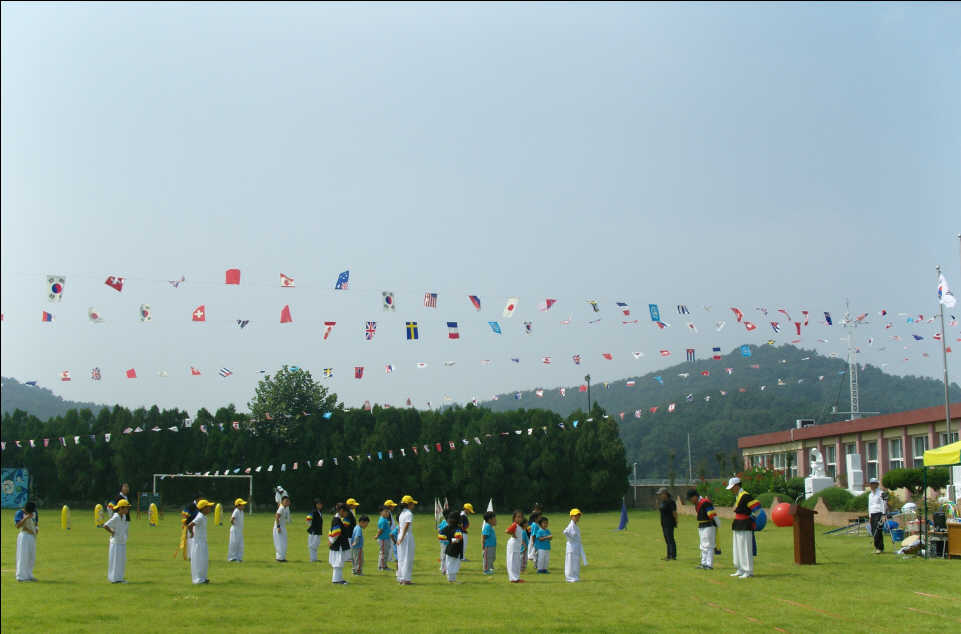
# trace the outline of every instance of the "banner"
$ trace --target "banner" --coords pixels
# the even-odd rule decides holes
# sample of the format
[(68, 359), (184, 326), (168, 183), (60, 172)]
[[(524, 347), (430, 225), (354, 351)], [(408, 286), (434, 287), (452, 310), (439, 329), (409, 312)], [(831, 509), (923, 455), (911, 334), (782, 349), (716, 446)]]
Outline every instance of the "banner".
[(2, 508), (7, 509), (19, 509), (23, 507), (28, 500), (29, 482), (29, 471), (25, 468), (2, 468)]

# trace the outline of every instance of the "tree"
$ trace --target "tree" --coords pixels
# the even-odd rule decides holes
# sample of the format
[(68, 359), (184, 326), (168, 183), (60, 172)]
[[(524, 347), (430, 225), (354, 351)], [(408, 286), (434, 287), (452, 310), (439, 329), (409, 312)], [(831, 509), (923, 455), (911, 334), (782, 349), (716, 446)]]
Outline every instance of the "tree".
[[(892, 490), (903, 488), (910, 490), (913, 499), (923, 496), (924, 477), (923, 468), (907, 468), (903, 469), (894, 469), (886, 473), (881, 480), (885, 488)], [(934, 489), (940, 489), (948, 485), (948, 468), (929, 468), (927, 475), (927, 486)]]
[(336, 394), (328, 395), (328, 390), (313, 379), (309, 371), (284, 365), (274, 376), (267, 375), (258, 383), (254, 397), (248, 404), (252, 420), (258, 421), (255, 431), (284, 445), (289, 445), (300, 421), (310, 416), (317, 416), (325, 412), (332, 411), (336, 406)]

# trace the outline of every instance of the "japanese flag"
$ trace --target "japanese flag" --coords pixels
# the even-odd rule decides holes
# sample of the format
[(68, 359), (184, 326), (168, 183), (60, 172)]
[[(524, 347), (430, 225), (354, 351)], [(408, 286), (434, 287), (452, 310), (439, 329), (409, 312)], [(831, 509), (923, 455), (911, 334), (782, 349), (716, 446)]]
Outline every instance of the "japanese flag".
[(509, 318), (513, 316), (515, 310), (518, 302), (518, 298), (514, 297), (508, 299), (502, 314), (505, 318)]

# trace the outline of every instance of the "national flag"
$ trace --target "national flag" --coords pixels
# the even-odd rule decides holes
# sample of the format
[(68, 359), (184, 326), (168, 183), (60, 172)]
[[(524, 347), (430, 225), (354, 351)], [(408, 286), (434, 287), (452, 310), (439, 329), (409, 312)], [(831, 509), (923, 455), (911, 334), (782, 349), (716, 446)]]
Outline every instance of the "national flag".
[(597, 301), (592, 299), (590, 300), (586, 300), (587, 302), (591, 307), (593, 311), (593, 312), (598, 313), (599, 311), (599, 306)]
[(229, 369), (224, 367), (221, 367), (218, 372), (220, 376), (225, 378), (230, 376), (234, 373)]
[(855, 318), (855, 321), (859, 322), (863, 322), (864, 320), (868, 315), (868, 313), (863, 313)]
[(135, 369), (131, 368), (131, 369), (126, 370), (126, 378), (131, 379), (136, 379), (137, 375)]
[(47, 281), (48, 299), (52, 302), (59, 302), (62, 300), (62, 296), (65, 286), (65, 276), (55, 275), (47, 275)]
[(670, 351), (666, 349), (663, 349), (659, 351), (659, 352), (662, 357), (667, 357), (671, 355)]
[(721, 348), (715, 345), (712, 349), (713, 356), (711, 357), (715, 360), (720, 360), (722, 357), (721, 352)]
[(728, 375), (732, 375), (734, 369), (732, 368), (725, 368), (725, 372), (726, 371)]
[(756, 325), (749, 321), (744, 321), (744, 324), (747, 331), (752, 331), (756, 329), (757, 327)]
[(42, 322), (51, 322), (55, 319), (54, 318), (52, 314), (46, 311), (42, 311), (42, 315), (41, 318)]
[(179, 285), (185, 281), (185, 276), (180, 276), (182, 277), (178, 280), (169, 280), (168, 282), (171, 286), (175, 288), (179, 288)]
[(627, 380), (626, 382), (626, 386), (632, 387), (636, 385), (636, 380), (632, 380)]
[(559, 389), (559, 390), (561, 397), (566, 397), (566, 388), (562, 388), (564, 387), (560, 388)]
[(322, 373), (324, 378), (331, 378), (333, 375), (333, 368), (323, 368)]
[(518, 298), (514, 297), (508, 299), (502, 314), (505, 318), (509, 318), (513, 316), (515, 310), (518, 302)]
[(938, 291), (938, 302), (947, 308), (953, 308), (956, 304), (956, 299), (949, 287), (946, 279), (943, 274), (939, 276)]
[(573, 354), (572, 359), (575, 364), (576, 365), (580, 365), (581, 361), (581, 355), (579, 354)]
[(740, 350), (743, 357), (749, 357), (753, 354), (749, 345), (745, 344), (740, 347)]
[(547, 298), (538, 304), (538, 310), (542, 312), (546, 312), (556, 303), (556, 299)]
[(809, 325), (809, 311), (805, 310), (802, 310), (801, 312), (803, 316), (803, 323), (804, 327)]
[(642, 410), (638, 409), (634, 411), (634, 417), (638, 419), (641, 418), (642, 414)]
[(424, 298), (424, 306), (430, 308), (437, 308), (437, 293), (433, 293), (427, 292)]
[(423, 369), (429, 366), (428, 365), (426, 362), (418, 362), (415, 364), (418, 369)]
[(125, 278), (116, 276), (108, 276), (105, 281), (105, 285), (109, 286), (119, 292), (122, 291)]
[(689, 321), (687, 324), (688, 329), (692, 331), (695, 334), (699, 333), (696, 327), (696, 326), (693, 322)]
[(613, 360), (613, 354), (611, 353), (602, 353), (602, 357), (607, 360)]
[(694, 401), (694, 397), (693, 394), (687, 394), (685, 398), (686, 402), (692, 402)]
[(333, 321), (325, 321), (324, 323), (323, 340), (326, 340), (329, 336), (333, 328), (337, 323)]
[(780, 326), (779, 322), (774, 321), (770, 322), (772, 329), (776, 334), (781, 332), (780, 331)]
[(239, 285), (240, 283), (241, 273), (239, 269), (234, 268), (230, 269), (227, 269), (225, 275), (225, 285)]
[(475, 295), (469, 295), (469, 300), (476, 310), (479, 311), (481, 310), (481, 301), (479, 297)]
[(624, 316), (629, 317), (630, 315), (630, 310), (628, 304), (625, 302), (618, 301), (616, 304), (621, 310)]
[(193, 366), (190, 366), (190, 372), (192, 376), (200, 376), (202, 372)]
[(280, 323), (290, 323), (293, 321), (291, 311), (289, 305), (285, 305), (282, 309), (280, 316)]
[(587, 392), (588, 388), (589, 387), (585, 384), (583, 384), (579, 386), (579, 392)]
[(205, 305), (199, 305), (192, 313), (192, 322), (205, 322), (206, 316)]
[(824, 314), (825, 321), (828, 326), (830, 326), (833, 324), (831, 316), (829, 312), (825, 311)]
[(26, 380), (25, 385), (32, 387), (37, 387), (37, 381), (33, 380), (34, 381), (27, 381)]
[(676, 408), (676, 404), (674, 403), (670, 403), (668, 406), (668, 412), (674, 412)]
[(659, 310), (657, 304), (649, 304), (649, 310), (651, 321), (656, 323), (660, 323), (660, 319)]
[(731, 311), (732, 311), (736, 318), (737, 322), (741, 322), (743, 318), (743, 312), (739, 309), (735, 307), (731, 307)]
[(502, 334), (502, 331), (500, 326), (498, 322), (494, 321), (489, 321), (488, 323), (491, 328), (493, 333), (498, 334)]
[(703, 370), (705, 371), (701, 371), (701, 375), (704, 376), (710, 376), (710, 371), (708, 370)]
[(794, 323), (796, 330), (797, 335), (801, 336), (801, 331), (802, 323), (800, 322), (794, 322)]
[(768, 313), (767, 309), (764, 307), (756, 307), (756, 310), (760, 312), (766, 317)]
[(516, 400), (520, 400), (522, 399), (522, 395), (520, 391), (518, 391), (513, 394), (513, 398)]
[[(165, 370), (161, 370), (157, 373), (160, 377), (164, 378), (168, 376), (168, 374)], [(131, 378), (135, 378), (137, 377), (133, 377)]]
[(240, 329), (244, 328), (248, 325), (250, 320), (243, 320), (238, 319), (236, 322)]
[(687, 306), (682, 304), (681, 305), (677, 305), (677, 311), (679, 315), (685, 315), (690, 314), (690, 312)]
[(373, 321), (367, 321), (366, 324), (364, 334), (366, 340), (371, 340), (374, 338), (376, 331), (377, 323)]
[(458, 325), (457, 322), (447, 322), (448, 331), (448, 335), (449, 339), (459, 339), (460, 337), (458, 329)]
[(658, 406), (654, 406), (649, 408), (649, 412), (652, 414), (656, 413), (658, 408)]
[(358, 380), (363, 378), (364, 368), (363, 366), (355, 366), (354, 371), (355, 375), (355, 379), (359, 379)]
[(395, 309), (395, 304), (394, 293), (390, 291), (382, 291), (382, 306), (384, 311), (389, 311), (393, 312)]
[(288, 276), (280, 272), (280, 287), (295, 287), (295, 283), (294, 278)]
[(542, 363), (544, 364), (548, 364), (548, 365), (552, 363), (552, 357), (550, 356), (545, 356), (543, 357), (542, 358)]
[(102, 323), (103, 319), (97, 310), (93, 307), (88, 307), (88, 318), (91, 323)]
[(529, 335), (532, 334), (532, 322), (530, 321), (525, 321), (523, 322), (524, 330), (525, 334)]
[(535, 392), (536, 397), (541, 398), (544, 396), (544, 392), (543, 389), (536, 389)]
[(385, 375), (389, 375), (393, 372), (393, 367), (391, 363), (386, 363), (385, 366)]
[(60, 373), (60, 380), (63, 381), (71, 381), (71, 374), (69, 370), (65, 370)]
[(345, 270), (339, 274), (335, 284), (335, 290), (348, 290), (349, 270)]
[(913, 334), (912, 337), (917, 341), (923, 340), (925, 338), (921, 336), (916, 334)]
[(152, 321), (152, 314), (151, 307), (146, 304), (141, 304), (139, 310), (140, 321), (143, 322)]
[(634, 351), (636, 352), (632, 352), (632, 354), (633, 358), (637, 360), (644, 356), (644, 352)]
[(780, 308), (776, 311), (782, 313), (786, 317), (788, 321), (792, 321), (792, 320), (789, 314), (786, 310), (787, 309)]
[(102, 377), (101, 369), (99, 367), (91, 368), (91, 373), (90, 379), (96, 381), (100, 381)]
[(716, 320), (715, 325), (716, 332), (719, 332), (725, 327), (726, 323), (725, 321), (717, 321)]
[(419, 331), (417, 322), (413, 321), (409, 321), (405, 323), (406, 337), (407, 340), (415, 340), (419, 339)]
[(693, 363), (695, 360), (695, 349), (691, 348), (687, 348), (686, 351), (686, 355), (687, 361)]

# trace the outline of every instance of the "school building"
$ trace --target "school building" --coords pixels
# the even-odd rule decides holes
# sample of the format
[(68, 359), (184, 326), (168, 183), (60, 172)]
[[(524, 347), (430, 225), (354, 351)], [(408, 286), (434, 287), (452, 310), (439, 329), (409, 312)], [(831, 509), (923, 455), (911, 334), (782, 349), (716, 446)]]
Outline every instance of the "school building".
[(845, 455), (859, 454), (865, 482), (874, 477), (880, 478), (891, 469), (921, 466), (924, 451), (957, 441), (961, 424), (961, 402), (950, 404), (951, 434), (948, 438), (944, 405), (852, 420), (810, 426), (738, 438), (738, 445), (743, 457), (744, 468), (761, 467), (790, 470), (789, 477), (804, 477), (810, 474), (810, 450), (817, 447), (823, 456), (827, 475), (843, 484), (847, 484)]

